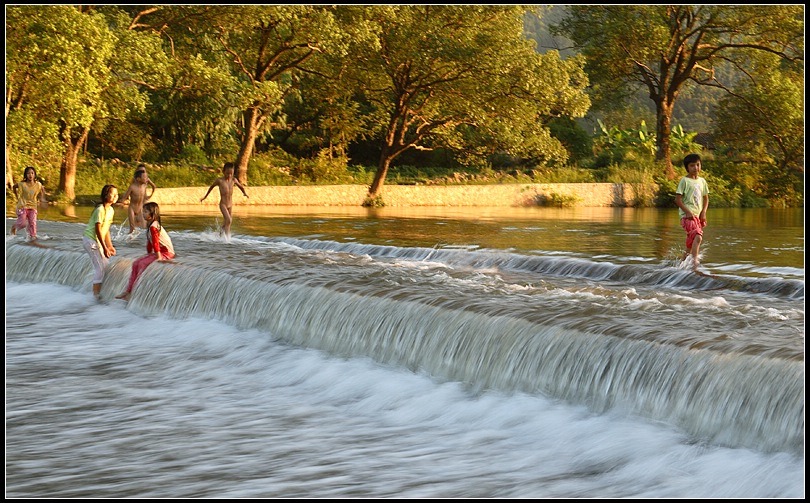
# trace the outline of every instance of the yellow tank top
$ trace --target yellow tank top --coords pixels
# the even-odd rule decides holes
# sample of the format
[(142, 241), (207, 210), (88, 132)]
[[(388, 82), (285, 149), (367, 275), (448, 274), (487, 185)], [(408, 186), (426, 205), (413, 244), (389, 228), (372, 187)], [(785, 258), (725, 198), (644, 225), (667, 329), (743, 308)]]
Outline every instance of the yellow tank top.
[(42, 184), (37, 181), (30, 183), (24, 181), (19, 183), (20, 195), (17, 207), (20, 208), (37, 209), (37, 204), (42, 188)]

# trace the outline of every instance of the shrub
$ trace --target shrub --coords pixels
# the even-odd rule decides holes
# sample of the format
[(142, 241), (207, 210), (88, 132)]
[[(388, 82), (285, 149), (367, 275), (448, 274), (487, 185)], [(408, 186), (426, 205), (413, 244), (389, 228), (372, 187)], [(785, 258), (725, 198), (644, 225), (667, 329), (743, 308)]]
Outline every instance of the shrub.
[(221, 171), (218, 166), (213, 165), (209, 166), (198, 165), (198, 166), (171, 164), (165, 165), (152, 165), (148, 166), (148, 170), (149, 178), (155, 183), (158, 188), (163, 187), (169, 188), (182, 187), (196, 187), (209, 186), (215, 179), (221, 175)]
[(104, 185), (113, 184), (119, 189), (119, 193), (122, 197), (133, 177), (136, 165), (132, 165), (115, 160), (102, 161), (97, 159), (93, 160), (80, 157), (76, 170), (76, 183), (74, 188), (77, 203), (90, 204), (99, 202), (101, 189)]
[(366, 197), (361, 205), (364, 207), (380, 208), (386, 206), (381, 194), (374, 197)]
[(557, 168), (539, 167), (531, 170), (531, 181), (534, 183), (592, 183), (596, 181), (595, 176), (595, 171), (588, 169), (572, 167), (563, 167)]
[(572, 207), (580, 202), (580, 198), (573, 195), (564, 195), (553, 192), (548, 193), (550, 194), (538, 194), (536, 198), (536, 202), (538, 206), (555, 207)]
[(300, 181), (304, 182), (326, 184), (341, 184), (353, 182), (351, 175), (347, 170), (348, 162), (348, 158), (344, 155), (332, 156), (327, 149), (322, 149), (314, 159), (301, 159), (298, 164)]
[(177, 162), (181, 164), (209, 165), (211, 162), (203, 150), (195, 144), (188, 144), (183, 147), (177, 158)]

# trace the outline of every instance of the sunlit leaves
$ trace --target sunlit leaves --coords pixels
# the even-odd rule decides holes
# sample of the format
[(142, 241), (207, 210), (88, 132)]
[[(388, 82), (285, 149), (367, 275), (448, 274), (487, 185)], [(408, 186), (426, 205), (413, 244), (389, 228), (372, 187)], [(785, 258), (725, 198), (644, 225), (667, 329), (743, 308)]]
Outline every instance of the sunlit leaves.
[(548, 133), (543, 122), (557, 115), (582, 116), (590, 105), (584, 91), (587, 80), (582, 69), (582, 59), (562, 61), (556, 53), (541, 56), (534, 49), (533, 43), (523, 37), (522, 7), (466, 6), (387, 6), (367, 8), (364, 19), (372, 26), (368, 31), (377, 34), (378, 44), (357, 44), (353, 51), (353, 65), (347, 71), (369, 103), (385, 113), (377, 115), (387, 129), (388, 151), (401, 152), (408, 148), (443, 145), (447, 147), (475, 149), (471, 141), (490, 142), (486, 150), (504, 148), (517, 154), (538, 155), (543, 151), (548, 158), (564, 159), (565, 151)]

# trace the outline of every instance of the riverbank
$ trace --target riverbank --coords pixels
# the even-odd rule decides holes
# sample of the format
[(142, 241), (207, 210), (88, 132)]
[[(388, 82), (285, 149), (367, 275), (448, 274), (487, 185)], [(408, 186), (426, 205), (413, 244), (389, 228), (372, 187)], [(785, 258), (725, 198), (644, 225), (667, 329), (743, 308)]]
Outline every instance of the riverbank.
[[(395, 207), (430, 206), (471, 207), (521, 207), (544, 206), (589, 207), (629, 207), (637, 205), (638, 196), (634, 184), (590, 183), (558, 183), (554, 184), (513, 184), (432, 186), (416, 185), (387, 185), (383, 187), (382, 198), (386, 206)], [(329, 185), (325, 186), (268, 186), (247, 188), (248, 199), (244, 197), (237, 188), (234, 194), (234, 205), (302, 206), (361, 206), (367, 194), (367, 185)], [(155, 192), (152, 200), (163, 205), (198, 205), (208, 187), (158, 188)], [(219, 205), (219, 197), (215, 189), (202, 204)]]

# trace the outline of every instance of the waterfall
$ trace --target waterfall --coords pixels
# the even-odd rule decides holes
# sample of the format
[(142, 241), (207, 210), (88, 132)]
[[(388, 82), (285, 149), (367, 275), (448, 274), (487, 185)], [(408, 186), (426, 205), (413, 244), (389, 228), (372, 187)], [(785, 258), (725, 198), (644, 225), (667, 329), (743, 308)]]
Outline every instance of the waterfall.
[[(542, 322), (502, 315), (377, 294), (371, 289), (361, 292), (295, 282), (243, 277), (225, 270), (190, 262), (152, 265), (141, 275), (129, 303), (120, 305), (141, 316), (191, 317), (218, 320), (243, 329), (258, 329), (277, 341), (323, 351), (338, 357), (372, 359), (382, 364), (403, 367), (439, 380), (463, 382), (473, 393), (485, 390), (542, 395), (584, 405), (597, 414), (614, 411), (632, 414), (674, 425), (701, 442), (771, 451), (804, 452), (804, 362), (738, 353), (730, 353), (662, 344), (653, 340), (636, 340), (561, 326), (550, 319)], [(89, 291), (92, 270), (86, 254), (22, 246), (6, 246), (6, 279), (15, 282), (53, 282)], [(113, 257), (106, 273), (102, 296), (107, 302), (123, 290), (130, 273), (131, 258)], [(572, 260), (561, 265), (560, 274), (592, 274)]]

